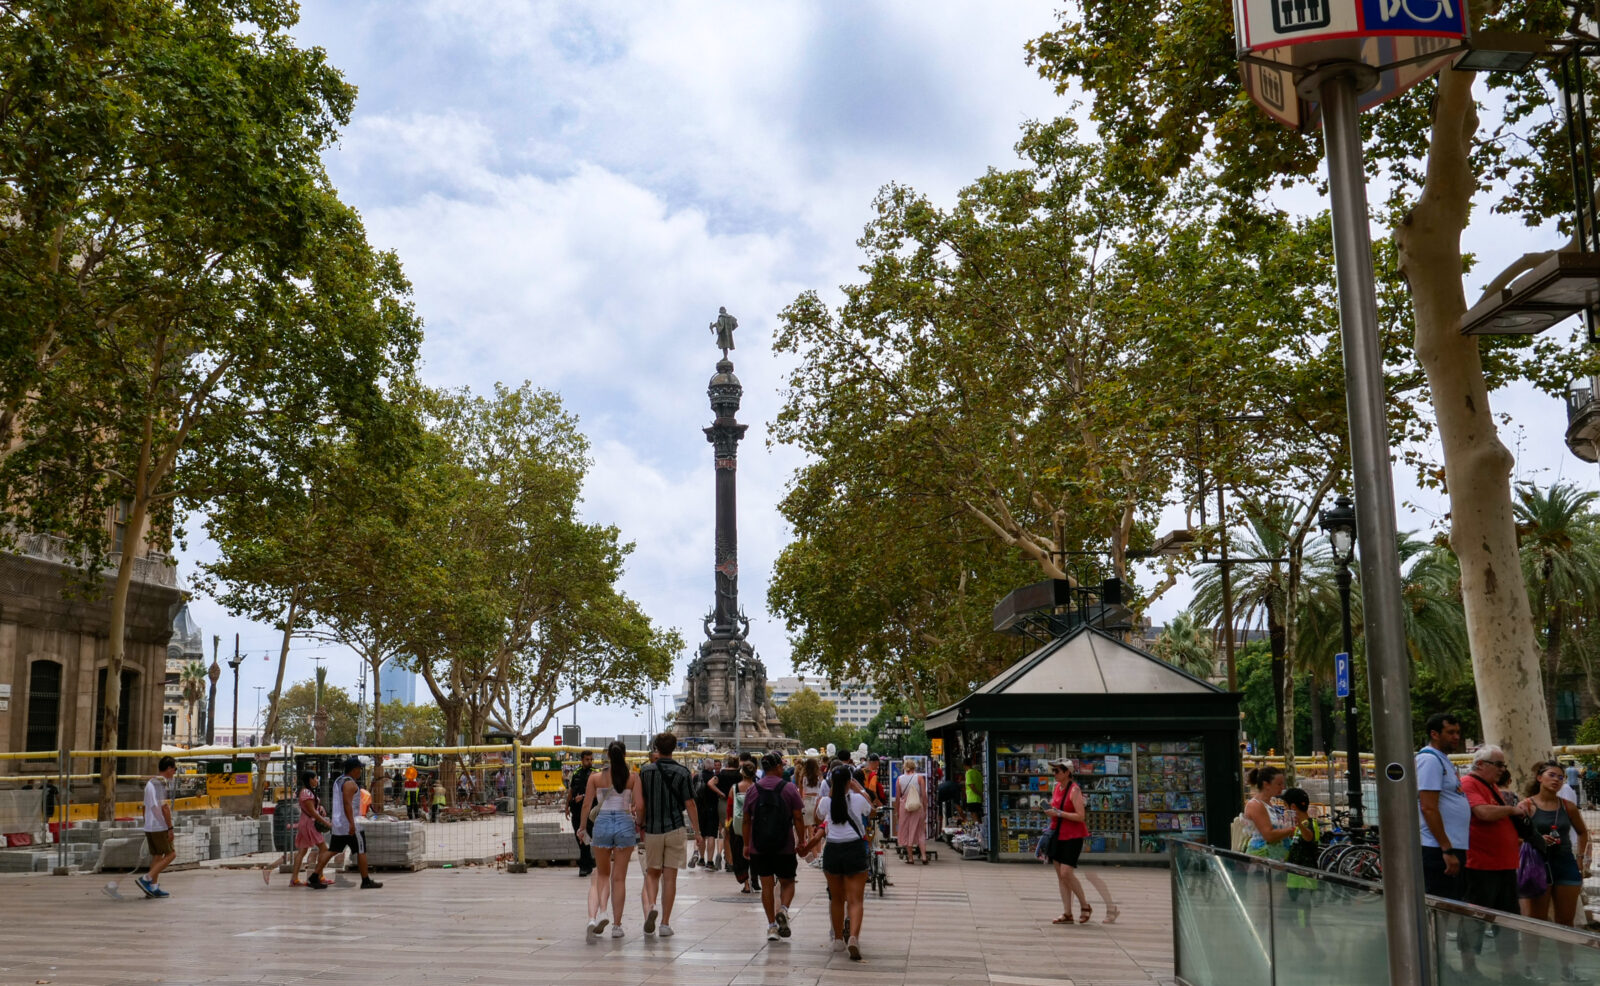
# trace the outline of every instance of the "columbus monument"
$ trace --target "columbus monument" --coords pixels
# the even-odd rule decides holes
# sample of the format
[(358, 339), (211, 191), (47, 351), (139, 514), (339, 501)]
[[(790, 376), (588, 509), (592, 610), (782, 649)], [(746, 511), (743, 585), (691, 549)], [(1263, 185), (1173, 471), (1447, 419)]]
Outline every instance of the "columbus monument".
[(796, 744), (783, 734), (768, 693), (766, 670), (747, 639), (750, 622), (738, 604), (737, 518), (736, 489), (737, 447), (749, 427), (736, 421), (743, 391), (728, 355), (733, 348), (737, 320), (722, 308), (710, 328), (722, 353), (707, 389), (714, 422), (703, 430), (714, 451), (715, 499), (714, 605), (703, 621), (705, 637), (686, 673), (686, 697), (674, 720), (673, 731), (681, 738), (728, 749), (786, 749)]

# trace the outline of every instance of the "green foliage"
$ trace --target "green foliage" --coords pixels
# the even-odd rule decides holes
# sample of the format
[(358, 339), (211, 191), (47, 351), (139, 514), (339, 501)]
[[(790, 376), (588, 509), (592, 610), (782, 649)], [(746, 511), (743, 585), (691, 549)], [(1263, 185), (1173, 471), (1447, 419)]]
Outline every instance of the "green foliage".
[[(1296, 484), (1327, 488), (1330, 463), (1342, 462), (1343, 406), (1331, 333), (1325, 223), (1274, 219), (1245, 228), (1225, 222), (1224, 205), (1198, 182), (1157, 203), (1128, 195), (1105, 179), (1105, 150), (1078, 140), (1070, 121), (1028, 127), (1019, 146), (1024, 168), (986, 173), (944, 210), (902, 185), (884, 188), (862, 239), (864, 283), (845, 286), (845, 302), (836, 312), (807, 292), (786, 309), (776, 345), (799, 358), (774, 435), (810, 456), (779, 506), (796, 533), (777, 563), (768, 601), (789, 627), (797, 665), (906, 695), (924, 711), (953, 699), (1018, 656), (1016, 644), (992, 636), (987, 615), (1001, 595), (1041, 574), (1093, 582), (1111, 573), (1130, 579), (1136, 605), (1146, 605), (1176, 582), (1176, 565), (1140, 586), (1127, 554), (1152, 540), (1154, 521), (1177, 490), (1191, 510), (1204, 494), (1196, 474), (1246, 492)], [(1414, 428), (1416, 381), (1396, 380), (1398, 435)], [(1267, 426), (1221, 428), (1221, 416), (1266, 412)]]
[(1186, 610), (1173, 617), (1155, 643), (1153, 653), (1164, 660), (1196, 676), (1207, 678), (1213, 674), (1215, 659), (1215, 647), (1210, 631), (1198, 625), (1190, 610)]
[[(340, 203), (318, 159), (349, 115), (355, 94), (317, 49), (298, 49), (289, 33), (298, 10), (288, 1), (98, 0), (87, 5), (37, 0), (0, 5), (0, 330), (0, 527), (63, 535), (89, 591), (99, 591), (112, 542), (106, 513), (117, 504), (129, 539), (166, 547), (186, 509), (238, 492), (241, 476), (270, 480), (322, 428), (367, 437), (383, 427), (386, 387), (409, 373), (420, 336), (397, 260), (370, 248), (356, 213)], [(121, 551), (112, 594), (102, 725), (113, 730), (119, 710), (126, 613), (136, 550)], [(114, 764), (101, 764), (101, 814), (112, 811)]]
[(445, 745), (445, 721), (441, 710), (435, 704), (409, 704), (401, 702), (385, 701), (382, 706), (383, 730), (378, 740), (380, 745), (399, 746), (434, 746)]
[(1600, 610), (1600, 519), (1593, 508), (1599, 494), (1560, 481), (1543, 489), (1527, 483), (1517, 487), (1514, 508), (1518, 529), (1521, 563), (1543, 664), (1545, 694), (1552, 729), (1558, 728), (1556, 700), (1565, 678), (1582, 676), (1592, 692), (1600, 678), (1600, 643), (1596, 633)]
[[(925, 756), (929, 754), (931, 746), (920, 717), (902, 699), (893, 699), (883, 703), (879, 711), (861, 731), (857, 741), (866, 743), (870, 751), (885, 756), (918, 755)], [(893, 724), (901, 724), (902, 717), (908, 719), (909, 731), (904, 738), (889, 738), (880, 736), (884, 727)]]
[[(1577, 729), (1574, 741), (1576, 745), (1600, 745), (1600, 711), (1583, 720)], [(1587, 755), (1576, 757), (1579, 761), (1587, 767), (1600, 768), (1600, 756)]]
[[(277, 735), (280, 739), (300, 745), (310, 745), (314, 742), (313, 713), (318, 707), (315, 681), (308, 679), (287, 687), (280, 705), (280, 715)], [(328, 715), (325, 742), (331, 746), (353, 746), (356, 742), (358, 723), (358, 711), (356, 703), (345, 689), (335, 686), (324, 686), (319, 705)]]

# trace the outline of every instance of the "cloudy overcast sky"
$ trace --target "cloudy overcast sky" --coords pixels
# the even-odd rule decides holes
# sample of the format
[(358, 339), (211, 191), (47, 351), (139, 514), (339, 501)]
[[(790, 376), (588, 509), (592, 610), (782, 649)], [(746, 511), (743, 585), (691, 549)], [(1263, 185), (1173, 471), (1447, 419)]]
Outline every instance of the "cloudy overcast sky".
[[(734, 360), (747, 392), (741, 418), (753, 425), (740, 453), (741, 599), (754, 621), (752, 639), (774, 676), (788, 672), (788, 645), (764, 607), (767, 576), (786, 535), (774, 505), (798, 458), (765, 445), (785, 367), (768, 352), (777, 312), (806, 288), (833, 299), (838, 285), (858, 279), (856, 243), (875, 191), (890, 180), (909, 184), (943, 201), (990, 165), (1010, 166), (1019, 124), (1064, 113), (1068, 106), (1023, 63), (1023, 44), (1052, 27), (1054, 5), (1042, 3), (867, 2), (798, 4), (713, 3), (331, 2), (303, 4), (299, 41), (321, 47), (361, 92), (354, 119), (326, 163), (345, 201), (360, 209), (373, 244), (400, 253), (426, 325), (423, 377), (432, 385), (488, 390), (496, 380), (559, 390), (593, 444), (594, 465), (584, 494), (587, 519), (616, 524), (637, 545), (624, 585), (656, 621), (681, 628), (693, 646), (711, 599), (712, 475), (705, 385), (718, 354), (706, 327), (722, 304), (741, 320)], [(1559, 469), (1591, 486), (1594, 471), (1566, 455), (1552, 401), (1517, 393), (1496, 405), (1532, 429), (1506, 434), (1519, 455), (1519, 474), (1547, 479)], [(270, 686), (276, 632), (238, 621), (202, 597), (192, 607), (205, 632), (243, 638), (241, 722), (254, 715), (252, 685)], [(328, 657), (332, 682), (354, 689), (359, 664), (336, 648), (309, 642), (295, 647), (287, 679), (309, 678), (314, 654)], [(589, 734), (644, 731), (643, 706), (579, 712)], [(1508, 229), (1500, 247), (1510, 254), (1540, 247), (1536, 232)], [(1444, 513), (1436, 499), (1424, 498), (1414, 527)]]

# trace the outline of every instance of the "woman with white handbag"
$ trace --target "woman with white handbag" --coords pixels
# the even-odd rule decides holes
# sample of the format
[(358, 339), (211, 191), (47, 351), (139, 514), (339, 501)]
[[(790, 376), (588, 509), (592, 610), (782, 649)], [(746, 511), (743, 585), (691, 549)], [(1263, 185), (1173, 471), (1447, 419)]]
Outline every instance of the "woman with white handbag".
[(908, 864), (915, 862), (912, 856), (913, 851), (925, 866), (929, 862), (926, 851), (928, 793), (925, 776), (919, 774), (916, 762), (910, 758), (902, 762), (902, 772), (896, 782), (896, 796), (895, 800), (896, 820), (895, 834), (897, 843), (905, 849), (905, 859)]

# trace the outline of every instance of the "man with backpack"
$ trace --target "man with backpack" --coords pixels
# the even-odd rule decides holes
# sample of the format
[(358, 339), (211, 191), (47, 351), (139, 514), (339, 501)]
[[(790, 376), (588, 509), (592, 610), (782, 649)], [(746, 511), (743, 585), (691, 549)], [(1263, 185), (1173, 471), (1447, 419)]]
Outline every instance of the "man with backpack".
[(775, 941), (791, 936), (789, 908), (794, 896), (798, 854), (809, 850), (803, 813), (804, 803), (798, 788), (783, 778), (781, 770), (782, 757), (774, 751), (762, 757), (763, 776), (745, 794), (744, 827), (745, 853), (750, 860), (752, 873), (761, 877), (762, 902), (768, 920), (767, 941)]

